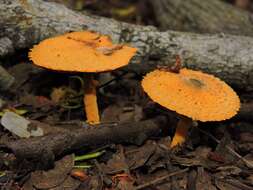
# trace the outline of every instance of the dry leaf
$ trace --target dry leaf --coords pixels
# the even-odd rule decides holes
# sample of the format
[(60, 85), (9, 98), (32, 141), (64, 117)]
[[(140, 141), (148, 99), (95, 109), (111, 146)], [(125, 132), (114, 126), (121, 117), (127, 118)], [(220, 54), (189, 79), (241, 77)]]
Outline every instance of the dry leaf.
[(110, 55), (114, 53), (114, 51), (119, 50), (123, 48), (123, 45), (114, 45), (110, 47), (99, 47), (95, 49), (105, 55)]

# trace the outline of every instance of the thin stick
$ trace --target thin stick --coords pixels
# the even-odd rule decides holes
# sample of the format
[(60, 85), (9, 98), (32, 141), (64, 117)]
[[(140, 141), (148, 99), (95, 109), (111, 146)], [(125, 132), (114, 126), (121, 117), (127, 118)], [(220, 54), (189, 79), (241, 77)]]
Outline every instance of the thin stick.
[[(249, 161), (244, 158), (229, 146), (227, 144), (225, 147), (228, 151), (229, 149), (229, 152), (233, 154), (243, 161), (248, 167), (253, 168), (253, 164), (249, 162)], [(217, 138), (203, 130), (197, 127), (196, 127), (198, 130), (212, 139), (218, 144), (220, 144), (220, 140), (217, 139)]]
[(135, 190), (138, 190), (143, 189), (150, 186), (160, 182), (170, 177), (181, 174), (188, 171), (189, 169), (187, 168), (182, 170), (174, 172), (173, 172), (164, 176), (160, 176), (162, 177), (157, 178), (154, 180), (143, 184), (136, 187)]
[(103, 84), (101, 84), (98, 88), (98, 89), (106, 87), (108, 85), (114, 81), (120, 79), (129, 72), (126, 71), (124, 72), (120, 75), (108, 81)]

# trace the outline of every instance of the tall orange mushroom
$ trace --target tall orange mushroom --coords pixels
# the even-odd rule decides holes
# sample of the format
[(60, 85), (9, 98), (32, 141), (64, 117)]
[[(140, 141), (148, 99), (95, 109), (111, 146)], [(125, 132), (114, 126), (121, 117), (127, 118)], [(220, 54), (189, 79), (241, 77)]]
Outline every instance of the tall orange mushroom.
[(88, 122), (92, 124), (96, 124), (100, 122), (100, 120), (97, 102), (96, 90), (97, 82), (93, 78), (94, 73), (109, 71), (122, 67), (128, 64), (130, 60), (136, 53), (137, 49), (126, 45), (114, 45), (109, 37), (94, 32), (86, 31), (81, 32), (74, 32), (47, 39), (34, 46), (29, 53), (29, 58), (37, 65), (49, 69), (58, 71), (75, 72), (85, 72), (85, 77), (84, 102), (87, 119)]
[(189, 127), (192, 123), (192, 120), (207, 121), (219, 121), (231, 118), (236, 114), (240, 107), (240, 102), (239, 98), (233, 90), (224, 82), (214, 76), (197, 71), (187, 69), (183, 68), (178, 73), (162, 70), (156, 70), (146, 75), (142, 81), (142, 87), (152, 100), (166, 108), (175, 111), (181, 115), (181, 118), (178, 123), (175, 134), (170, 147), (183, 143)]

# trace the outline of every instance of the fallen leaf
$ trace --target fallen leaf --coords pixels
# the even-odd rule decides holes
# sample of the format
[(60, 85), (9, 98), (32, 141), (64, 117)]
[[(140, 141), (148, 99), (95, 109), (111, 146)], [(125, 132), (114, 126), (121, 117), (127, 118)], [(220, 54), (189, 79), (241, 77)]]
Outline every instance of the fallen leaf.
[(28, 95), (25, 95), (20, 98), (20, 102), (21, 104), (31, 106), (35, 108), (48, 107), (52, 106), (55, 104), (52, 101), (47, 98), (43, 96), (34, 96), (30, 94), (26, 94)]
[(224, 178), (228, 176), (232, 176), (239, 175), (242, 171), (243, 170), (235, 166), (223, 166), (219, 167), (215, 170), (219, 171), (214, 175), (218, 177), (216, 178)]
[(203, 167), (198, 167), (197, 171), (196, 186), (196, 190), (216, 190), (215, 186), (213, 185), (211, 180), (212, 180), (210, 175), (205, 171)]
[(117, 184), (117, 187), (116, 185), (115, 190), (135, 190), (134, 186), (133, 185), (133, 181), (122, 178)]
[(253, 134), (249, 132), (243, 132), (245, 133), (240, 133), (240, 138), (241, 142), (245, 142), (243, 143), (248, 142), (250, 143), (251, 142), (252, 144), (253, 140)]
[(156, 144), (152, 143), (152, 141), (147, 141), (144, 145), (136, 149), (131, 150), (127, 152), (126, 153), (126, 157), (127, 163), (129, 167), (131, 170), (136, 169), (143, 166), (150, 158), (155, 152), (156, 148)]
[(66, 91), (64, 87), (59, 87), (61, 88), (55, 88), (53, 89), (51, 95), (50, 93), (51, 100), (55, 103), (59, 104), (64, 98), (66, 94)]
[(108, 56), (112, 54), (117, 50), (119, 50), (123, 48), (123, 45), (114, 45), (110, 47), (104, 47), (104, 46), (96, 48), (97, 51), (103, 54)]
[(217, 180), (215, 180), (215, 184), (218, 189), (221, 190), (242, 190), (236, 187), (221, 181)]
[(124, 18), (124, 17), (128, 17), (136, 13), (136, 9), (137, 10), (135, 5), (130, 5), (130, 6), (123, 8), (113, 8), (111, 11), (114, 16)]
[(58, 186), (62, 185), (67, 178), (68, 178), (68, 174), (71, 172), (72, 168), (74, 165), (74, 155), (67, 155), (60, 160), (55, 162), (55, 166), (54, 168), (47, 171), (43, 171), (37, 170), (39, 171), (32, 172), (31, 177), (25, 184), (23, 189), (30, 188), (31, 185), (37, 188), (42, 190), (47, 189), (55, 188)]
[(28, 111), (24, 109), (9, 108), (6, 109), (4, 109), (1, 113), (0, 111), (0, 116), (3, 116), (5, 112), (13, 112), (19, 115), (23, 115), (27, 113)]
[(105, 109), (104, 110), (101, 116), (101, 121), (104, 122), (117, 122), (122, 123), (126, 122), (139, 121), (143, 118), (143, 112), (142, 107), (138, 106), (139, 105), (127, 106), (125, 102), (124, 104), (118, 105), (111, 105), (109, 106)]
[(223, 156), (218, 153), (214, 152), (209, 152), (208, 158), (213, 161), (215, 161), (221, 163), (225, 163), (225, 160)]
[(118, 150), (114, 155), (113, 153), (111, 160), (110, 158), (106, 164), (101, 164), (101, 167), (106, 174), (111, 174), (111, 175), (123, 172), (129, 170), (128, 165), (127, 165), (124, 153), (123, 154), (122, 150)]
[(73, 169), (70, 174), (71, 176), (81, 181), (86, 181), (89, 177), (84, 171), (84, 170), (77, 169)]

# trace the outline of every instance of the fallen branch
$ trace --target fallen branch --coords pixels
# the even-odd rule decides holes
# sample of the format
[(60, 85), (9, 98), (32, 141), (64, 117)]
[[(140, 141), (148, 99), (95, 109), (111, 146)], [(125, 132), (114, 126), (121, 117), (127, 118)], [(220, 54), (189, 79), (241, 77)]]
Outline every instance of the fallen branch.
[(238, 35), (253, 36), (253, 25), (252, 20), (253, 16), (250, 12), (239, 9), (231, 5), (220, 0), (205, 1), (201, 0), (154, 0), (148, 0), (153, 7), (156, 18), (162, 30), (174, 29), (173, 30), (193, 32), (200, 33), (222, 33)]
[(15, 156), (18, 161), (18, 164), (21, 165), (24, 163), (29, 162), (29, 166), (33, 168), (47, 168), (51, 167), (55, 159), (68, 153), (71, 153), (77, 150), (85, 150), (111, 144), (126, 143), (142, 144), (147, 138), (161, 134), (163, 125), (165, 127), (165, 119), (160, 117), (152, 120), (148, 120), (140, 122), (115, 125), (103, 125), (95, 127), (93, 126), (86, 129), (66, 130), (41, 137), (37, 137), (26, 139), (17, 140), (12, 142), (8, 142), (0, 147), (9, 149)]
[[(172, 65), (174, 62), (175, 55), (180, 54), (185, 66), (192, 68), (199, 69), (215, 74), (236, 87), (246, 89), (253, 89), (253, 39), (249, 37), (244, 37), (228, 35), (204, 35), (169, 31), (163, 32), (159, 32), (155, 27), (142, 26), (138, 26), (115, 21), (111, 19), (85, 15), (68, 9), (62, 5), (38, 0), (5, 0), (1, 2), (0, 11), (0, 37), (8, 38), (11, 42), (13, 49), (28, 48), (45, 38), (70, 31), (87, 30), (93, 30), (105, 34), (110, 35), (115, 42), (130, 43), (139, 49), (138, 53), (133, 64), (127, 69), (132, 69), (139, 71), (148, 71), (154, 68), (158, 65)], [(8, 52), (0, 52), (0, 57), (5, 56)], [(142, 62), (142, 64), (135, 64)]]

